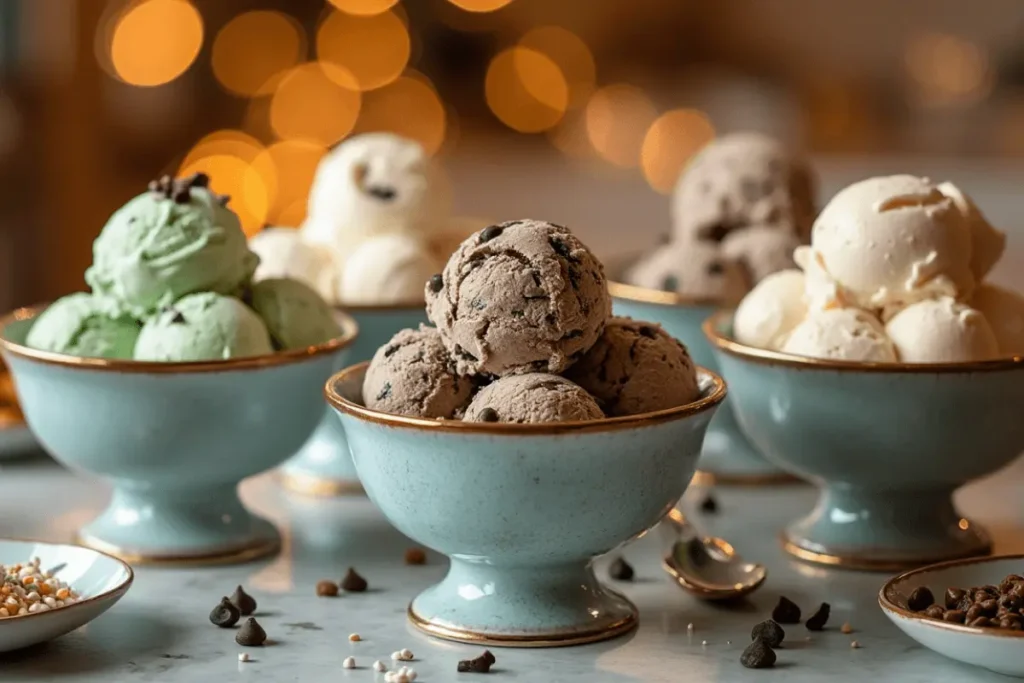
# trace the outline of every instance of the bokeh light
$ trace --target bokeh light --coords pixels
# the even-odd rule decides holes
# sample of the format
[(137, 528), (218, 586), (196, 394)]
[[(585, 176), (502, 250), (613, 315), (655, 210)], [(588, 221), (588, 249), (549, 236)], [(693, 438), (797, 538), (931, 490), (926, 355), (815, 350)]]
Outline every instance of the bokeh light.
[(331, 64), (317, 63), (306, 63), (292, 69), (280, 81), (270, 103), (270, 123), (277, 137), (288, 139), (307, 139), (326, 146), (337, 142), (352, 130), (358, 117), (361, 104), (361, 93), (338, 84), (348, 78), (341, 69)]
[(585, 111), (581, 109), (575, 109), (567, 113), (557, 126), (546, 133), (554, 147), (569, 157), (580, 160), (592, 160), (596, 158), (596, 153), (590, 142), (587, 131)]
[(272, 93), (275, 78), (303, 60), (307, 51), (305, 35), (301, 26), (295, 19), (282, 13), (273, 11), (252, 11), (237, 16), (224, 26), (217, 35), (213, 44), (211, 62), (215, 77), (228, 91), (245, 96)]
[(308, 140), (285, 140), (271, 145), (257, 155), (252, 164), (253, 171), (260, 177), (272, 176), (277, 178), (275, 191), (270, 199), (267, 222), (273, 225), (288, 226), (297, 226), (305, 219), (307, 199), (318, 164), (327, 151), (327, 147)]
[(922, 97), (929, 104), (967, 104), (977, 101), (990, 92), (993, 78), (988, 56), (984, 50), (973, 43), (957, 36), (937, 33), (925, 33), (914, 38), (907, 46), (905, 61), (907, 72)]
[(501, 8), (511, 3), (513, 0), (448, 0), (454, 5), (469, 12), (490, 12)]
[(321, 25), (317, 34), (317, 54), (320, 60), (341, 67), (333, 75), (344, 80), (338, 82), (344, 86), (361, 90), (369, 90), (381, 87), (399, 78), (408, 63), (411, 51), (411, 40), (406, 26), (392, 10), (373, 16), (355, 16), (336, 11), (331, 13)]
[(557, 125), (568, 108), (569, 92), (565, 77), (559, 67), (551, 58), (537, 51), (517, 46), (499, 53), (490, 63), (486, 74), (485, 89), (487, 103), (494, 114), (509, 127), (520, 132), (529, 133), (541, 132)]
[(541, 26), (528, 31), (519, 41), (519, 46), (545, 55), (559, 67), (568, 85), (570, 97), (570, 106), (582, 104), (593, 90), (596, 78), (596, 66), (592, 53), (582, 39), (566, 29), (556, 26)]
[(446, 130), (446, 113), (445, 108), (431, 82), (424, 75), (414, 72), (410, 72), (389, 85), (365, 94), (359, 119), (356, 125), (356, 132), (386, 131), (395, 133), (420, 142), (430, 154), (436, 153), (444, 143)]
[(601, 157), (613, 164), (625, 168), (630, 168), (638, 165), (646, 131), (657, 116), (657, 112), (649, 97), (639, 88), (626, 84), (613, 84), (596, 91), (586, 105), (586, 127), (591, 144)]
[(113, 31), (110, 49), (111, 63), (117, 76), (129, 84), (140, 86), (156, 86), (170, 82), (186, 71), (196, 59), (203, 41), (203, 21), (195, 7), (186, 0), (145, 0), (132, 7), (120, 17)]
[(692, 109), (677, 109), (664, 113), (651, 124), (643, 140), (641, 151), (641, 167), (645, 177), (652, 188), (665, 194), (670, 193), (682, 169), (694, 154), (714, 138), (715, 130), (709, 118), (702, 112)]
[(380, 14), (388, 10), (392, 7), (397, 4), (398, 0), (327, 0), (340, 10), (350, 15), (365, 16), (370, 16)]

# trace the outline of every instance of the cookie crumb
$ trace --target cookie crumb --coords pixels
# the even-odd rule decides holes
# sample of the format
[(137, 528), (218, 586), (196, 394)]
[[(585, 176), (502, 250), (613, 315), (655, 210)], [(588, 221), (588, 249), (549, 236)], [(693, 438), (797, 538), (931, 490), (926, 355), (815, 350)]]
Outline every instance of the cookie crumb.
[(250, 655), (247, 653), (238, 653), (238, 661), (241, 662), (249, 662), (250, 660)]
[(355, 659), (350, 656), (343, 660), (342, 666), (346, 669), (356, 669), (356, 664)]
[(855, 641), (851, 641), (850, 646), (853, 649), (859, 649), (862, 647), (860, 643), (858, 641), (854, 640)]
[(846, 634), (851, 634), (854, 630), (850, 623), (847, 622), (842, 625), (840, 629), (841, 633)]
[(405, 564), (410, 565), (417, 566), (426, 564), (427, 557), (425, 551), (422, 549), (417, 547), (413, 547), (406, 550), (404, 557)]
[(357, 633), (353, 633), (348, 636), (348, 640), (351, 642), (359, 642), (362, 640), (361, 636)]
[(373, 663), (373, 668), (376, 672), (383, 673), (387, 671), (386, 665), (382, 661), (378, 660)]

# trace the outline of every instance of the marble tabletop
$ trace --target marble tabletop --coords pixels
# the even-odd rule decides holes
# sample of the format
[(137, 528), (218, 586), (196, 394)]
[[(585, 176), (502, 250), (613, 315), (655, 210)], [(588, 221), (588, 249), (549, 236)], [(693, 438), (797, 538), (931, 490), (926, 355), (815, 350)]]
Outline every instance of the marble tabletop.
[[(456, 673), (456, 661), (478, 655), (483, 648), (438, 641), (417, 633), (406, 623), (405, 608), (412, 595), (443, 576), (446, 560), (431, 553), (426, 566), (405, 566), (402, 553), (412, 544), (388, 524), (367, 499), (357, 496), (334, 499), (307, 499), (283, 492), (268, 474), (243, 483), (243, 499), (282, 528), (285, 540), (283, 552), (274, 559), (241, 566), (171, 570), (139, 566), (134, 586), (118, 605), (93, 623), (50, 644), (0, 656), (0, 681), (138, 682), (253, 681), (334, 681), (378, 683), (384, 679), (370, 667), (402, 647), (412, 650), (419, 683), (517, 680), (535, 683), (728, 682), (775, 680), (806, 682), (883, 680), (916, 683), (1010, 680), (947, 660), (910, 641), (884, 618), (875, 599), (884, 575), (820, 569), (788, 560), (775, 541), (782, 524), (814, 503), (813, 488), (801, 485), (767, 489), (717, 488), (713, 493), (721, 506), (717, 514), (691, 515), (707, 531), (727, 538), (745, 557), (766, 563), (770, 572), (765, 586), (744, 603), (730, 607), (699, 602), (676, 588), (658, 566), (664, 536), (653, 532), (622, 550), (638, 572), (634, 583), (617, 585), (640, 607), (641, 625), (635, 633), (611, 642), (572, 648), (535, 650), (496, 649), (497, 663), (491, 676)], [(0, 464), (0, 535), (64, 541), (103, 507), (107, 491), (104, 485), (67, 472), (44, 457)], [(1024, 461), (958, 493), (961, 510), (992, 530), (998, 552), (1024, 552), (1019, 491), (1024, 479)], [(833, 606), (828, 630), (812, 634), (799, 625), (790, 627), (775, 670), (746, 670), (737, 661), (753, 625), (766, 617), (781, 594), (810, 610), (825, 600)], [(206, 620), (210, 609), (241, 582), (259, 601), (258, 616), (274, 644), (250, 653), (254, 661), (240, 664), (232, 631), (217, 629)], [(368, 593), (334, 598), (316, 598), (314, 584), (325, 577), (338, 580), (351, 565), (371, 583)], [(692, 509), (704, 492), (690, 491), (682, 505)], [(343, 670), (342, 660), (354, 655), (358, 669)], [(598, 575), (607, 579), (607, 558), (601, 559)], [(855, 629), (849, 636), (839, 631), (845, 621)], [(350, 633), (359, 633), (363, 641), (349, 642)]]

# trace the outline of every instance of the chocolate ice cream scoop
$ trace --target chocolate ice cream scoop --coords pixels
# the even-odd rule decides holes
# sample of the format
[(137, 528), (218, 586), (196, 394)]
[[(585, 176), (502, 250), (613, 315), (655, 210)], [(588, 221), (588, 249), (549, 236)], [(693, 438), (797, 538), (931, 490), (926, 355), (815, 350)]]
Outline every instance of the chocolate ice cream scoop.
[(363, 387), (364, 404), (369, 408), (395, 414), (432, 418), (456, 418), (468, 403), (473, 391), (473, 381), (455, 374), (453, 364), (435, 328), (420, 325), (418, 330), (406, 329), (399, 332), (375, 353), (365, 376)]
[(717, 245), (698, 242), (674, 242), (660, 247), (637, 262), (626, 271), (624, 278), (627, 283), (642, 287), (677, 293), (691, 297), (714, 300), (726, 305), (739, 302), (750, 287), (750, 275), (739, 262), (724, 257)]
[(544, 373), (529, 373), (500, 378), (478, 392), (466, 410), (464, 420), (472, 422), (494, 422), (535, 423), (592, 420), (605, 417), (594, 398), (579, 386), (562, 377)]
[(731, 232), (722, 243), (722, 254), (728, 258), (745, 265), (755, 285), (771, 274), (796, 267), (793, 255), (794, 251), (801, 243), (797, 236), (779, 226), (755, 225)]
[(440, 277), (431, 279), (426, 286), (427, 311), (456, 362), (459, 374), (505, 375), (532, 372), (561, 372), (586, 351), (599, 336), (612, 307), (602, 264), (567, 228), (542, 221), (518, 220), (490, 226), (468, 237), (453, 254)]
[(696, 400), (700, 395), (694, 363), (684, 345), (672, 337), (656, 324), (624, 318), (611, 318), (597, 343), (566, 374), (567, 378), (577, 383), (595, 397), (608, 416), (631, 415), (676, 407)]

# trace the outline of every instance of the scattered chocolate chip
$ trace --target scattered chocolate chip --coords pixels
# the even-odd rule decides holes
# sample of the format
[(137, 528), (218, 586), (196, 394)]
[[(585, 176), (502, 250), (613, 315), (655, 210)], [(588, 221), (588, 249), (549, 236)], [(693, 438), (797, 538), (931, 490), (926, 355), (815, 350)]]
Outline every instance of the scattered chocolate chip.
[(335, 582), (328, 580), (321, 580), (316, 585), (315, 591), (317, 596), (322, 597), (333, 597), (337, 596), (339, 591), (338, 586)]
[(443, 289), (444, 283), (442, 274), (438, 273), (431, 276), (428, 282), (428, 286), (430, 290), (435, 293), (439, 293)]
[(267, 635), (265, 631), (258, 623), (255, 618), (249, 617), (237, 632), (235, 638), (237, 644), (244, 646), (262, 646), (267, 639)]
[(663, 291), (676, 293), (678, 289), (679, 285), (678, 277), (670, 275), (663, 279), (661, 288)]
[(757, 669), (773, 667), (777, 658), (775, 653), (763, 639), (756, 639), (743, 650), (740, 659), (741, 664), (746, 668)]
[(919, 612), (934, 604), (934, 597), (932, 593), (927, 587), (922, 586), (915, 589), (908, 598), (907, 604), (909, 609), (916, 612)]
[(478, 416), (480, 421), (487, 422), (498, 422), (500, 418), (496, 410), (490, 407), (486, 407), (482, 410), (481, 410)]
[(209, 613), (209, 619), (213, 625), (223, 628), (228, 628), (234, 626), (238, 621), (240, 617), (240, 611), (227, 597), (223, 597), (218, 605)]
[(368, 584), (366, 580), (356, 572), (353, 568), (349, 568), (344, 578), (340, 583), (340, 587), (347, 592), (363, 592), (367, 590)]
[(187, 321), (184, 315), (180, 311), (176, 311), (170, 321), (171, 324), (186, 324)]
[(966, 593), (964, 590), (956, 588), (947, 588), (945, 595), (945, 605), (947, 609), (955, 609), (964, 597)]
[(827, 603), (822, 603), (817, 612), (810, 617), (805, 623), (806, 629), (814, 631), (820, 631), (824, 629), (830, 615), (830, 605)]
[(801, 610), (796, 604), (784, 596), (780, 596), (779, 602), (773, 610), (772, 615), (772, 619), (779, 624), (799, 624), (801, 620)]
[(956, 609), (952, 609), (945, 612), (942, 617), (943, 621), (951, 623), (964, 623), (966, 615), (964, 611)]
[(489, 650), (485, 650), (481, 655), (473, 659), (459, 661), (457, 667), (457, 671), (461, 673), (489, 673), (492, 665), (496, 662), (496, 658)]
[(480, 234), (480, 243), (488, 242), (500, 236), (504, 230), (503, 225), (492, 225), (483, 229)]
[(657, 339), (657, 334), (655, 329), (650, 326), (644, 325), (639, 327), (638, 332), (641, 336), (651, 339)]
[(255, 612), (257, 605), (255, 599), (244, 591), (243, 587), (239, 584), (230, 599), (231, 603), (237, 608), (242, 616), (248, 616)]
[(924, 610), (925, 615), (931, 618), (936, 619), (942, 619), (944, 615), (946, 610), (942, 607), (938, 605), (933, 605)]
[(708, 493), (701, 502), (699, 508), (704, 513), (713, 514), (718, 512), (718, 505), (717, 501), (712, 494)]
[(396, 344), (387, 347), (384, 351), (383, 355), (387, 358), (391, 356), (399, 350), (400, 346)]
[(426, 564), (427, 558), (425, 551), (421, 548), (413, 547), (406, 550), (404, 556), (405, 565), (422, 565)]
[(612, 580), (629, 582), (633, 580), (635, 572), (632, 566), (626, 562), (624, 558), (620, 556), (613, 561), (609, 567), (609, 575)]
[(783, 628), (773, 620), (769, 619), (762, 622), (754, 626), (751, 633), (751, 640), (755, 640), (762, 639), (770, 648), (778, 648), (784, 640), (785, 632)]

